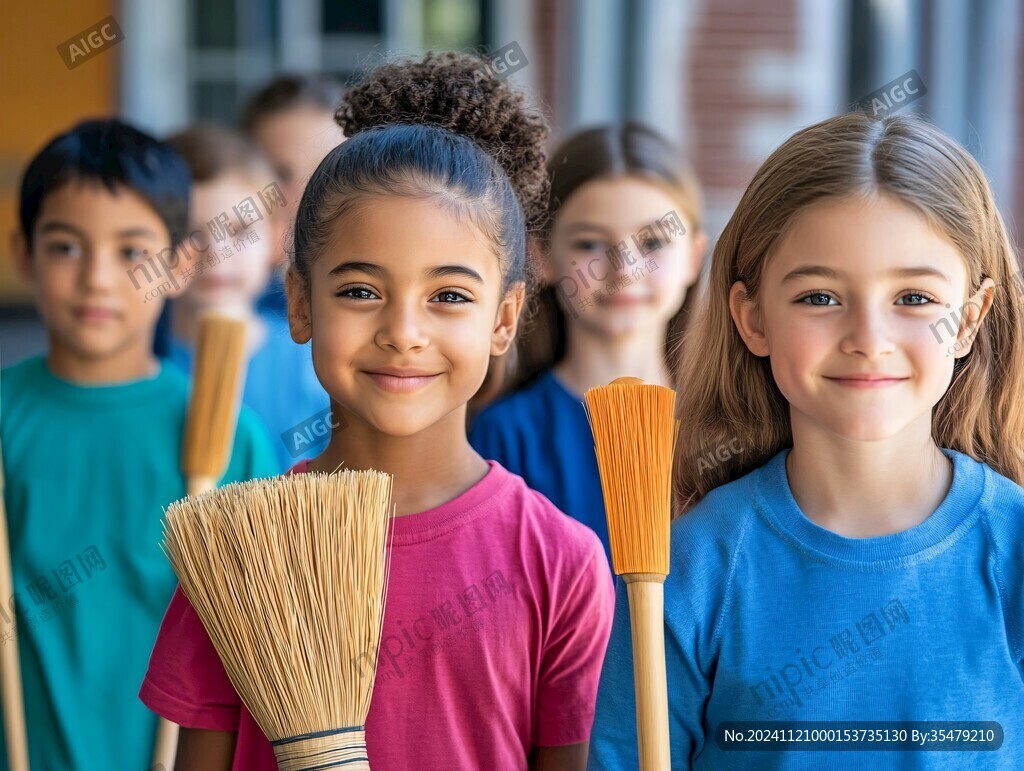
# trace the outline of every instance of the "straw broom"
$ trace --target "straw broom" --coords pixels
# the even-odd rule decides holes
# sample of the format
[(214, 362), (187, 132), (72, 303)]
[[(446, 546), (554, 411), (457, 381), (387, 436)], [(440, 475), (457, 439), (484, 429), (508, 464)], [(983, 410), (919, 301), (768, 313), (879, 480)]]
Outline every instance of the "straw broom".
[(664, 631), (664, 582), (668, 572), (671, 511), (671, 468), (678, 423), (674, 418), (675, 391), (628, 377), (587, 391), (583, 394), (594, 439), (608, 523), (613, 569), (627, 583), (633, 652), (639, 763), (641, 771), (670, 771), (670, 753)]
[(387, 543), (391, 521), (391, 475), (382, 472), (345, 470), (329, 474), (313, 472), (237, 483), (171, 504), (165, 513), (164, 548), (186, 594), (201, 619), (239, 696), (270, 740), (281, 771), (340, 768), (368, 771), (364, 726), (372, 695), (383, 617), (389, 562)]
[[(9, 771), (29, 771), (28, 750), (18, 646), (16, 636), (0, 646), (0, 677), (2, 681), (2, 702)], [(0, 451), (0, 599), (12, 597), (14, 593), (12, 567), (4, 493), (5, 485), (2, 458)], [(13, 618), (12, 624), (17, 632), (17, 627)]]
[[(196, 350), (192, 390), (186, 419), (182, 457), (182, 471), (186, 477), (187, 495), (198, 495), (214, 488), (227, 469), (238, 416), (240, 394), (245, 362), (245, 343), (246, 325), (244, 321), (209, 313), (201, 319)], [(158, 724), (152, 767), (170, 770), (174, 766), (179, 728), (172, 722), (161, 717)]]

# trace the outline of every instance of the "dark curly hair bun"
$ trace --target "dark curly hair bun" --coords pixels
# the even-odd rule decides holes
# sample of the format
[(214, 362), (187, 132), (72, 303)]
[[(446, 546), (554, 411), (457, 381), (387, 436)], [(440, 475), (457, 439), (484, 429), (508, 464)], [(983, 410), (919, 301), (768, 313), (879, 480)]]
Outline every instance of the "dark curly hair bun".
[(543, 229), (546, 216), (548, 181), (545, 169), (548, 126), (541, 112), (527, 106), (524, 94), (513, 88), (509, 82), (493, 75), (486, 60), (474, 55), (452, 52), (436, 53), (430, 52), (421, 60), (389, 63), (377, 67), (347, 92), (334, 116), (348, 138), (366, 129), (397, 123), (434, 125), (473, 139), (499, 163), (509, 178), (522, 208), (528, 232), (537, 233)]

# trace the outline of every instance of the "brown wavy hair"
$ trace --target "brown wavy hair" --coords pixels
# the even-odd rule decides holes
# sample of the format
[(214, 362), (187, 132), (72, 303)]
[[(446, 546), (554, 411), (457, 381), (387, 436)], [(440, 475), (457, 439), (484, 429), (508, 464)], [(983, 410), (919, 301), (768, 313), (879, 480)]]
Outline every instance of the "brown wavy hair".
[[(680, 383), (679, 414), (681, 425), (674, 474), (677, 511), (687, 511), (714, 488), (741, 477), (792, 444), (788, 404), (774, 382), (769, 359), (756, 357), (747, 349), (731, 319), (728, 297), (733, 283), (744, 281), (750, 299), (755, 303), (763, 271), (775, 247), (799, 213), (822, 200), (884, 193), (914, 209), (957, 248), (966, 264), (972, 296), (985, 276), (993, 279), (997, 287), (990, 310), (968, 354), (956, 360), (951, 385), (933, 410), (932, 435), (937, 446), (961, 451), (1019, 484), (1024, 478), (1020, 447), (1024, 432), (1024, 414), (1017, 400), (1024, 391), (1024, 357), (1021, 296), (1008, 290), (1017, 268), (1014, 250), (982, 169), (966, 150), (930, 123), (916, 116), (891, 116), (880, 121), (855, 111), (817, 123), (796, 133), (774, 152), (757, 171), (714, 249), (706, 298), (687, 335), (684, 350), (685, 383)], [(732, 442), (744, 450), (697, 473), (698, 459)]]

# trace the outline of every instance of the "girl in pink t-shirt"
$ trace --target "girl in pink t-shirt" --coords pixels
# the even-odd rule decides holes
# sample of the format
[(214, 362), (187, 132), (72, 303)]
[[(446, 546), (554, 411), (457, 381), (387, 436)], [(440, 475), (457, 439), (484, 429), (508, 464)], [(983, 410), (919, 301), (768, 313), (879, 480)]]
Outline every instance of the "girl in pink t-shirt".
[[(373, 697), (366, 725), (367, 750), (374, 771), (584, 768), (599, 675), (611, 623), (614, 590), (605, 555), (596, 536), (494, 461), (485, 461), (469, 445), (465, 431), (467, 403), (485, 380), (490, 359), (508, 351), (532, 277), (526, 254), (531, 237), (543, 235), (546, 186), (544, 163), (545, 123), (506, 82), (493, 77), (478, 58), (456, 54), (430, 55), (420, 62), (382, 65), (347, 94), (336, 116), (349, 139), (328, 154), (309, 181), (296, 216), (293, 259), (286, 278), (291, 336), (300, 344), (311, 340), (316, 373), (331, 398), (333, 434), (323, 455), (293, 467), (292, 472), (374, 468), (394, 474), (395, 520), (390, 580)], [(177, 768), (258, 771), (276, 769), (271, 745), (236, 694), (195, 611), (179, 589), (163, 621), (140, 697), (156, 712), (182, 726)]]

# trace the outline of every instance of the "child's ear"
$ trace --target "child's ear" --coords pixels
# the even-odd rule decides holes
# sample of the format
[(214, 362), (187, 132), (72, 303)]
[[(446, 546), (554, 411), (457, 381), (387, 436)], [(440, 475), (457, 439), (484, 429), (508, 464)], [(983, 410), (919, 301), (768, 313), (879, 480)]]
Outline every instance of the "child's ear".
[(769, 355), (769, 348), (760, 313), (753, 302), (747, 295), (745, 284), (739, 281), (732, 285), (729, 296), (730, 313), (740, 335), (749, 350), (756, 356), (763, 357)]
[(506, 353), (515, 339), (519, 318), (525, 299), (525, 286), (524, 282), (518, 282), (507, 291), (499, 306), (496, 317), (495, 326), (492, 333), (490, 356), (500, 356)]
[(297, 344), (304, 344), (311, 339), (311, 314), (307, 283), (298, 273), (294, 265), (289, 265), (285, 275), (285, 286), (287, 302), (288, 319), (291, 337)]
[(961, 314), (960, 325), (955, 346), (954, 358), (960, 358), (966, 355), (971, 349), (976, 338), (978, 332), (992, 305), (994, 298), (995, 284), (992, 278), (986, 277), (982, 281), (978, 291), (970, 297), (960, 310)]
[(11, 231), (9, 239), (9, 250), (17, 273), (22, 279), (30, 284), (34, 284), (34, 274), (30, 251), (25, 237), (20, 228), (16, 228)]

